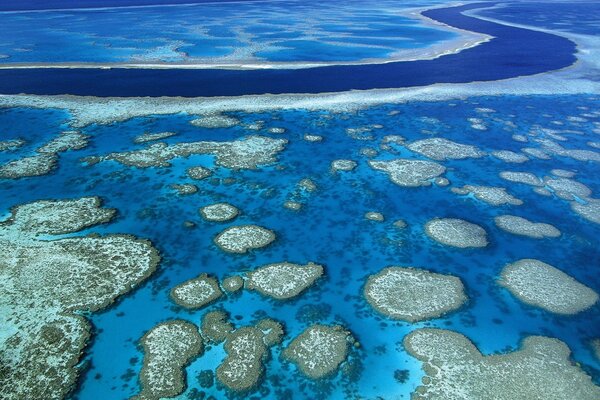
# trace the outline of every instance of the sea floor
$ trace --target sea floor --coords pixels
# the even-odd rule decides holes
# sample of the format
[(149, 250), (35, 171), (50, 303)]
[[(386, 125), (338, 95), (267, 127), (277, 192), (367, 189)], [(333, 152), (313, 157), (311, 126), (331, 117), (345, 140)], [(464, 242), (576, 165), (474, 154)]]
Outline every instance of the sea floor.
[[(599, 304), (574, 316), (560, 316), (522, 303), (496, 281), (504, 265), (523, 258), (539, 259), (563, 271), (600, 293), (600, 226), (573, 212), (570, 202), (555, 195), (541, 196), (529, 185), (507, 181), (499, 176), (500, 171), (527, 171), (542, 179), (558, 168), (576, 173), (572, 179), (590, 188), (592, 198), (600, 198), (598, 161), (573, 159), (569, 152), (553, 153), (543, 144), (557, 143), (565, 149), (597, 150), (600, 140), (600, 97), (593, 95), (556, 96), (496, 96), (375, 106), (351, 112), (288, 110), (259, 113), (232, 112), (226, 114), (240, 121), (234, 127), (204, 128), (189, 124), (196, 116), (184, 114), (144, 116), (118, 122), (88, 125), (79, 130), (91, 138), (87, 148), (61, 153), (57, 169), (45, 176), (0, 181), (0, 220), (15, 205), (43, 199), (65, 199), (96, 195), (102, 198), (105, 206), (118, 209), (118, 219), (93, 229), (99, 234), (126, 233), (151, 240), (164, 257), (157, 271), (149, 280), (106, 310), (88, 316), (93, 325), (93, 339), (84, 352), (79, 386), (71, 397), (80, 400), (129, 398), (139, 392), (138, 376), (143, 358), (138, 339), (160, 322), (178, 317), (198, 324), (204, 314), (217, 308), (228, 311), (237, 326), (249, 325), (266, 316), (282, 322), (286, 328), (283, 346), (275, 346), (266, 365), (266, 375), (252, 398), (363, 398), (408, 399), (423, 378), (422, 363), (407, 353), (401, 342), (407, 334), (421, 327), (436, 327), (458, 331), (473, 341), (485, 355), (516, 350), (525, 336), (540, 335), (558, 338), (571, 348), (573, 360), (600, 385), (600, 360), (594, 357), (590, 342), (600, 331)], [(429, 321), (413, 323), (393, 321), (374, 311), (361, 294), (367, 278), (388, 266), (413, 266), (458, 276), (464, 283), (469, 301), (457, 311)], [(302, 264), (312, 261), (324, 265), (325, 277), (295, 300), (278, 302), (247, 290), (195, 312), (183, 309), (169, 299), (171, 288), (204, 272), (221, 278), (282, 260)], [(235, 170), (216, 165), (214, 157), (206, 154), (174, 159), (168, 167), (134, 168), (110, 160), (87, 166), (80, 159), (146, 147), (133, 141), (143, 133), (176, 132), (161, 142), (229, 141), (255, 134), (289, 140), (275, 163), (252, 170)], [(436, 137), (474, 146), (486, 153), (484, 157), (437, 161), (446, 167), (449, 186), (400, 187), (384, 173), (370, 168), (368, 160), (429, 159), (385, 138), (389, 135), (401, 135), (407, 142)], [(361, 346), (352, 350), (345, 369), (331, 378), (315, 382), (303, 376), (296, 367), (280, 357), (281, 349), (312, 323), (338, 323), (350, 330)], [(3, 107), (0, 112), (3, 139), (25, 139), (25, 146), (10, 152), (0, 152), (0, 164), (32, 154), (35, 148), (68, 129), (71, 116), (63, 110)], [(424, 233), (424, 224), (436, 217), (460, 218), (482, 226), (490, 242), (486, 248), (462, 249), (438, 244)], [(270, 246), (242, 255), (227, 254), (214, 245), (213, 238), (227, 226), (253, 223), (275, 231), (277, 238)], [(217, 344), (187, 367), (187, 389), (179, 398), (230, 398), (234, 395), (207, 377), (205, 370), (215, 370), (224, 357), (223, 347)], [(554, 225), (562, 234), (557, 238), (535, 239), (503, 232), (494, 223), (494, 216), (509, 214)], [(465, 185), (501, 186), (524, 204), (493, 206), (469, 195), (456, 195), (451, 189)], [(234, 221), (222, 223), (203, 221), (198, 208), (218, 202), (230, 202), (242, 212)], [(525, 163), (508, 163), (489, 154), (502, 149), (524, 154), (523, 148), (539, 148), (548, 155), (544, 160), (530, 155)], [(196, 166), (209, 167), (215, 174), (197, 182), (186, 176), (186, 169)], [(354, 171), (331, 171), (331, 161), (348, 158), (359, 163)], [(171, 184), (194, 183), (200, 190), (192, 195), (179, 195)], [(310, 179), (317, 187), (313, 192), (298, 187), (301, 180)], [(366, 220), (366, 212), (381, 212), (385, 221)], [(303, 204), (299, 212), (283, 207), (290, 200)], [(320, 142), (306, 141), (306, 134), (323, 136)], [(408, 226), (402, 229), (393, 224), (402, 218)]]

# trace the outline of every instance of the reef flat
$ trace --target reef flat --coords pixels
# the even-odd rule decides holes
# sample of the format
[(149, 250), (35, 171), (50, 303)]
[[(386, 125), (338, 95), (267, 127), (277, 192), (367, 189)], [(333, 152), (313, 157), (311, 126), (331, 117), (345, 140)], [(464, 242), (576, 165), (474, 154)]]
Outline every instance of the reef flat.
[(232, 253), (245, 253), (251, 250), (261, 248), (266, 246), (273, 242), (276, 238), (275, 233), (268, 229), (255, 225), (241, 225), (228, 228), (215, 237), (214, 242), (224, 251)]
[(425, 224), (425, 231), (428, 236), (439, 243), (450, 246), (462, 248), (479, 247), (484, 247), (488, 244), (486, 230), (477, 225), (464, 220), (453, 218), (437, 218), (430, 221)]
[(452, 192), (460, 195), (467, 195), (472, 194), (477, 199), (494, 206), (498, 206), (507, 204), (512, 205), (522, 205), (523, 201), (513, 196), (507, 192), (505, 188), (498, 187), (480, 186), (466, 185), (460, 188), (458, 186), (451, 189)]
[(382, 171), (388, 174), (392, 182), (400, 186), (409, 187), (430, 186), (433, 179), (438, 177), (446, 171), (445, 167), (437, 163), (429, 161), (402, 159), (387, 161), (368, 161), (371, 168)]
[(282, 353), (283, 357), (296, 364), (300, 371), (312, 379), (320, 379), (335, 374), (340, 364), (346, 360), (350, 343), (354, 341), (352, 334), (341, 326), (313, 325), (305, 330), (288, 345)]
[(196, 309), (204, 307), (220, 298), (222, 295), (217, 279), (206, 274), (201, 274), (199, 277), (189, 280), (178, 285), (171, 290), (170, 295), (174, 302), (183, 307), (191, 309)]
[(316, 282), (323, 274), (323, 267), (317, 264), (311, 263), (304, 265), (283, 262), (262, 266), (251, 272), (247, 273), (247, 279), (244, 287), (250, 290), (255, 290), (264, 295), (280, 300), (290, 299), (297, 296)]
[(439, 329), (423, 328), (415, 331), (406, 336), (403, 342), (408, 353), (423, 362), (423, 369), (426, 375), (411, 397), (416, 400), (475, 399), (495, 399), (499, 400), (530, 399), (571, 399), (592, 400), (600, 397), (600, 387), (596, 386), (581, 368), (573, 364), (570, 359), (570, 349), (558, 339), (539, 336), (531, 336), (524, 339), (519, 350), (504, 354), (483, 356), (471, 341), (460, 333)]
[(215, 156), (217, 165), (233, 169), (256, 169), (262, 165), (270, 164), (276, 161), (276, 155), (283, 150), (287, 142), (287, 139), (276, 139), (260, 136), (250, 136), (242, 139), (229, 142), (191, 142), (169, 145), (165, 143), (157, 143), (139, 150), (111, 153), (107, 155), (87, 157), (84, 161), (89, 164), (94, 164), (104, 161), (112, 160), (128, 166), (132, 166), (140, 168), (157, 167), (167, 167), (174, 158), (185, 158), (195, 154), (206, 154)]
[(117, 297), (130, 291), (151, 275), (159, 261), (158, 253), (149, 242), (125, 235), (81, 236), (62, 238), (40, 238), (41, 235), (69, 234), (110, 220), (114, 216), (115, 210), (101, 208), (99, 198), (83, 198), (75, 200), (59, 200), (35, 202), (14, 207), (9, 219), (0, 223), (0, 252), (5, 255), (0, 261), (0, 278), (4, 292), (0, 299), (0, 307), (3, 311), (2, 324), (6, 330), (1, 340), (3, 350), (2, 361), (4, 373), (0, 374), (0, 397), (7, 399), (37, 398), (62, 399), (75, 387), (78, 374), (77, 362), (90, 336), (90, 324), (80, 313), (97, 311), (110, 305)]
[(507, 288), (518, 299), (530, 305), (542, 308), (552, 313), (571, 315), (584, 311), (594, 305), (598, 300), (598, 294), (591, 289), (555, 267), (535, 259), (523, 259), (504, 266), (499, 281), (500, 285)]
[(239, 215), (239, 210), (234, 206), (228, 203), (216, 203), (204, 207), (200, 209), (200, 213), (205, 220), (209, 221), (218, 222), (222, 222), (229, 221), (235, 218)]
[(66, 131), (36, 149), (35, 155), (19, 158), (0, 166), (0, 178), (9, 179), (15, 179), (45, 175), (54, 170), (58, 164), (59, 154), (71, 150), (78, 150), (87, 146), (88, 142), (88, 137), (76, 131)]
[(486, 154), (478, 149), (474, 146), (461, 144), (444, 138), (431, 138), (416, 141), (409, 144), (406, 147), (412, 151), (437, 161), (443, 161), (453, 159), (480, 158)]
[(134, 143), (138, 144), (165, 139), (176, 135), (176, 133), (174, 132), (160, 132), (158, 133), (145, 133), (134, 138)]
[(539, 223), (533, 222), (521, 217), (510, 215), (502, 215), (494, 218), (495, 225), (505, 231), (517, 235), (525, 236), (537, 239), (560, 237), (561, 233), (557, 228), (552, 225), (545, 223)]
[(182, 393), (186, 387), (184, 367), (192, 360), (203, 353), (203, 342), (197, 327), (192, 323), (182, 320), (174, 320), (159, 324), (142, 337), (140, 341), (144, 351), (144, 364), (140, 373), (140, 379), (142, 390), (136, 398), (140, 400), (151, 400), (169, 397), (174, 397)]
[(460, 279), (454, 276), (434, 273), (426, 270), (409, 267), (389, 267), (368, 278), (363, 291), (364, 296), (369, 304), (376, 310), (389, 318), (413, 322), (434, 318), (455, 310), (461, 307), (467, 300), (463, 284)]

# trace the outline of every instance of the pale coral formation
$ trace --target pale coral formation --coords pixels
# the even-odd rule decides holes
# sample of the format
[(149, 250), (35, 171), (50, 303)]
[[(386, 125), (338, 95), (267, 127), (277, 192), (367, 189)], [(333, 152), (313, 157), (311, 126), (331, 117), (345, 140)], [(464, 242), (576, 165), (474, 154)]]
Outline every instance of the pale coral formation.
[(423, 362), (423, 369), (426, 375), (421, 386), (417, 387), (410, 398), (417, 400), (461, 400), (484, 399), (506, 400), (525, 399), (542, 399), (565, 400), (569, 399), (592, 400), (600, 398), (600, 389), (582, 369), (570, 361), (570, 349), (562, 342), (557, 339), (539, 336), (531, 336), (524, 339), (520, 350), (504, 354), (483, 356), (471, 341), (460, 333), (441, 329), (423, 328), (412, 332), (406, 336), (403, 342), (408, 353)]
[(202, 308), (210, 304), (220, 298), (223, 294), (219, 286), (217, 279), (204, 273), (197, 277), (182, 283), (176, 286), (171, 290), (170, 295), (174, 302), (183, 307), (190, 309), (197, 309)]
[(244, 284), (244, 280), (241, 277), (237, 276), (231, 276), (224, 279), (223, 279), (222, 283), (222, 287), (226, 292), (230, 293), (234, 293), (238, 291), (243, 288)]
[(498, 283), (507, 289), (520, 300), (530, 305), (542, 308), (553, 313), (569, 315), (578, 313), (587, 309), (595, 304), (598, 300), (598, 294), (591, 289), (555, 267), (535, 259), (523, 259), (504, 266)]
[(235, 218), (239, 215), (239, 210), (234, 206), (228, 203), (217, 203), (210, 205), (206, 206), (200, 209), (200, 213), (205, 220), (209, 221), (218, 222), (222, 222), (229, 221)]
[(346, 171), (346, 172), (354, 170), (357, 166), (357, 163), (352, 160), (340, 159), (338, 160), (334, 160), (331, 164), (331, 169), (334, 171)]
[(521, 217), (510, 215), (502, 215), (494, 218), (495, 225), (505, 231), (517, 235), (525, 236), (537, 239), (560, 237), (561, 233), (557, 228), (552, 225), (545, 223), (539, 223), (533, 222)]
[(390, 318), (412, 322), (435, 318), (460, 308), (467, 300), (463, 284), (460, 279), (454, 276), (434, 273), (423, 269), (408, 267), (388, 267), (376, 274), (369, 277), (364, 287), (363, 294), (367, 301), (374, 309)]
[(195, 126), (203, 128), (229, 128), (237, 125), (241, 122), (237, 119), (226, 115), (218, 114), (208, 114), (196, 119), (191, 120), (190, 123)]
[(533, 186), (543, 186), (543, 181), (535, 175), (531, 173), (527, 172), (502, 171), (499, 175), (502, 179), (517, 183), (521, 183)]
[(353, 338), (350, 332), (338, 325), (331, 326), (315, 324), (309, 327), (293, 340), (284, 350), (282, 354), (284, 358), (296, 364), (300, 371), (308, 377), (312, 379), (321, 379), (325, 377), (334, 375), (337, 371), (341, 363), (345, 361), (348, 355), (348, 351), (349, 345)]
[(224, 346), (227, 356), (220, 366), (216, 370), (217, 380), (230, 390), (237, 392), (246, 392), (256, 387), (260, 382), (264, 374), (264, 365), (269, 353), (269, 347), (279, 343), (283, 334), (283, 327), (276, 321), (266, 319), (253, 326), (239, 328), (227, 335)]
[(572, 210), (587, 220), (595, 223), (600, 224), (600, 200), (594, 199), (586, 199), (586, 203), (582, 203), (575, 201), (571, 201), (571, 206)]
[(173, 132), (160, 132), (158, 133), (145, 133), (134, 138), (134, 143), (138, 144), (165, 139), (173, 136), (177, 134)]
[(460, 219), (450, 218), (436, 218), (426, 223), (425, 227), (425, 231), (429, 237), (438, 242), (447, 245), (461, 248), (480, 247), (484, 247), (488, 244), (486, 231), (478, 225)]
[(323, 137), (319, 135), (309, 134), (305, 134), (304, 136), (304, 140), (310, 142), (319, 142), (323, 141)]
[(173, 184), (169, 186), (176, 191), (178, 195), (189, 195), (194, 194), (198, 192), (198, 187), (192, 184)]
[(234, 331), (234, 327), (232, 323), (228, 321), (228, 315), (223, 311), (212, 311), (205, 314), (202, 320), (201, 327), (201, 332), (204, 338), (209, 342), (220, 343), (224, 341), (230, 333)]
[(386, 219), (385, 218), (382, 213), (376, 212), (367, 212), (365, 215), (365, 219), (377, 222), (382, 222)]
[(255, 225), (241, 225), (228, 228), (215, 237), (214, 241), (223, 251), (234, 253), (245, 253), (251, 250), (261, 248), (266, 246), (273, 242), (276, 238), (275, 233), (265, 228)]
[(182, 393), (186, 386), (186, 379), (184, 367), (203, 352), (203, 342), (197, 327), (192, 323), (182, 320), (172, 320), (157, 325), (144, 335), (140, 341), (144, 351), (144, 363), (140, 375), (140, 379), (142, 390), (138, 396), (139, 400), (156, 400), (167, 397), (173, 397)]
[(260, 166), (275, 163), (277, 154), (282, 151), (287, 143), (286, 139), (276, 139), (260, 136), (250, 136), (238, 140), (227, 142), (186, 142), (169, 145), (165, 143), (156, 143), (142, 149), (124, 152), (111, 153), (103, 156), (88, 157), (82, 161), (94, 164), (103, 161), (112, 160), (128, 166), (132, 166), (140, 168), (157, 167), (168, 167), (174, 158), (183, 158), (198, 154), (212, 155), (216, 157), (216, 164), (231, 169), (256, 169)]
[(522, 154), (506, 150), (499, 150), (491, 153), (491, 155), (505, 162), (510, 163), (523, 163), (529, 161), (528, 157)]
[(25, 144), (25, 141), (21, 139), (14, 139), (10, 140), (4, 140), (0, 141), (0, 152), (9, 151), (13, 151), (21, 147)]
[(297, 296), (316, 282), (323, 274), (323, 267), (317, 264), (309, 263), (305, 265), (283, 262), (262, 266), (251, 272), (247, 273), (247, 279), (245, 287), (250, 290), (255, 290), (264, 295), (280, 300), (286, 300)]
[(187, 169), (187, 174), (191, 179), (200, 180), (204, 179), (212, 175), (212, 171), (210, 169), (200, 166), (195, 166), (197, 167), (192, 167)]
[(17, 179), (25, 177), (29, 177), (45, 175), (49, 173), (56, 168), (58, 161), (58, 157), (53, 154), (41, 154), (14, 160), (0, 166), (0, 178), (11, 179)]
[(397, 185), (407, 187), (430, 186), (431, 180), (445, 173), (446, 169), (445, 167), (437, 163), (429, 161), (401, 159), (386, 161), (368, 161), (371, 168), (382, 171), (388, 174), (391, 180)]
[(74, 388), (78, 374), (77, 363), (90, 335), (90, 325), (80, 314), (97, 311), (111, 304), (117, 297), (130, 291), (153, 273), (159, 261), (158, 253), (149, 242), (123, 235), (81, 236), (60, 239), (50, 238), (39, 239), (37, 235), (68, 234), (111, 219), (115, 210), (101, 209), (98, 198), (84, 198), (77, 200), (45, 201), (26, 204), (13, 208), (11, 217), (0, 224), (0, 253), (5, 254), (0, 260), (0, 279), (4, 293), (0, 298), (0, 309), (4, 310), (2, 344), (2, 361), (4, 373), (0, 374), (0, 396), (4, 399), (62, 399)]
[(494, 206), (498, 206), (507, 204), (512, 205), (522, 205), (523, 201), (513, 196), (507, 192), (505, 188), (498, 187), (482, 186), (466, 185), (461, 188), (456, 187), (451, 189), (452, 192), (461, 195), (467, 195), (472, 194), (477, 199)]
[(416, 141), (405, 146), (412, 151), (420, 154), (437, 161), (442, 161), (451, 159), (482, 158), (486, 153), (481, 151), (475, 146), (461, 144), (444, 138), (430, 138)]

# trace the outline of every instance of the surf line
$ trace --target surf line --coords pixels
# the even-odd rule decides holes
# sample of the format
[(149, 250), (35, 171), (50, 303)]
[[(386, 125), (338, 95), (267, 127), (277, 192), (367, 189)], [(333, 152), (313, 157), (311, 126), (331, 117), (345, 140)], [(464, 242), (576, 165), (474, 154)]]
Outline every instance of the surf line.
[(426, 17), (456, 28), (491, 35), (492, 39), (457, 53), (445, 55), (432, 59), (390, 62), (381, 64), (335, 65), (301, 69), (271, 69), (249, 70), (214, 69), (153, 69), (115, 68), (98, 69), (92, 68), (50, 68), (0, 69), (0, 94), (75, 95), (106, 97), (178, 96), (185, 97), (207, 97), (270, 94), (312, 94), (374, 89), (398, 88), (430, 85), (438, 83), (465, 83), (477, 81), (491, 81), (537, 74), (567, 67), (575, 62), (576, 44), (568, 39), (553, 34), (505, 25), (464, 15), (465, 11), (490, 7), (496, 3), (485, 2), (442, 8), (429, 9), (421, 13)]

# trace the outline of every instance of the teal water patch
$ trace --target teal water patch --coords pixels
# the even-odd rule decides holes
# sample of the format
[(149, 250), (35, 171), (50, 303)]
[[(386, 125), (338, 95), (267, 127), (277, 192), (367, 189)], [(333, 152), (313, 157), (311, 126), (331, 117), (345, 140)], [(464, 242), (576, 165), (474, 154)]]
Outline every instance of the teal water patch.
[[(494, 282), (505, 264), (523, 258), (536, 258), (553, 265), (599, 292), (600, 227), (572, 212), (568, 201), (536, 194), (529, 185), (508, 182), (498, 175), (500, 171), (528, 171), (541, 178), (558, 168), (576, 172), (574, 179), (590, 188), (593, 197), (600, 197), (599, 163), (558, 155), (514, 165), (490, 156), (441, 162), (452, 185), (406, 188), (393, 184), (386, 174), (369, 168), (366, 147), (376, 151), (375, 161), (402, 158), (428, 160), (384, 136), (401, 134), (408, 142), (437, 136), (477, 147), (483, 151), (541, 148), (538, 139), (551, 139), (567, 149), (595, 150), (587, 142), (598, 140), (600, 98), (589, 96), (504, 97), (473, 98), (446, 102), (418, 102), (380, 106), (349, 113), (294, 110), (263, 113), (229, 113), (242, 123), (231, 128), (204, 129), (191, 125), (192, 115), (151, 116), (105, 125), (90, 125), (81, 131), (91, 137), (90, 147), (61, 154), (57, 170), (44, 177), (0, 181), (0, 214), (4, 215), (11, 206), (43, 198), (73, 198), (99, 194), (108, 206), (120, 210), (116, 221), (93, 230), (100, 233), (128, 233), (152, 240), (164, 257), (158, 272), (143, 285), (105, 311), (91, 316), (95, 335), (87, 350), (76, 399), (126, 399), (139, 391), (137, 378), (144, 357), (136, 343), (148, 329), (167, 319), (182, 318), (198, 324), (205, 313), (223, 307), (240, 327), (267, 316), (285, 323), (284, 346), (312, 323), (337, 323), (346, 326), (362, 345), (351, 352), (353, 359), (334, 378), (315, 383), (301, 376), (295, 367), (280, 358), (281, 347), (276, 346), (266, 366), (265, 382), (254, 395), (263, 398), (408, 398), (422, 378), (421, 363), (404, 351), (401, 340), (410, 332), (425, 325), (463, 332), (486, 354), (518, 348), (520, 338), (534, 334), (559, 338), (570, 346), (574, 358), (599, 384), (600, 364), (586, 343), (597, 334), (600, 323), (599, 305), (574, 316), (557, 316), (523, 304)], [(435, 272), (457, 275), (464, 283), (470, 300), (461, 310), (436, 319), (415, 324), (393, 321), (374, 312), (361, 296), (366, 278), (390, 265), (425, 267)], [(228, 141), (255, 134), (290, 140), (276, 164), (253, 170), (236, 171), (215, 165), (214, 156), (200, 155), (174, 159), (170, 167), (139, 169), (108, 161), (85, 167), (80, 158), (145, 148), (132, 142), (140, 133), (177, 132), (163, 141), (170, 144), (205, 140)], [(313, 261), (324, 265), (326, 277), (295, 300), (279, 303), (247, 290), (196, 312), (177, 307), (167, 296), (172, 287), (203, 272), (222, 278), (281, 260), (299, 263)], [(67, 116), (63, 112), (26, 109), (1, 109), (0, 125), (14, 129), (2, 131), (3, 139), (23, 138), (32, 144), (12, 153), (0, 153), (4, 161), (31, 154), (35, 148), (66, 128)], [(485, 228), (490, 245), (482, 249), (459, 249), (441, 245), (424, 235), (423, 224), (435, 217), (463, 218)], [(278, 238), (272, 245), (243, 256), (222, 253), (212, 239), (227, 226), (255, 223), (273, 230)], [(225, 355), (218, 345), (188, 367), (188, 388), (181, 398), (208, 395), (227, 399), (228, 393), (216, 384), (208, 385), (204, 370), (214, 370)], [(511, 235), (494, 227), (493, 217), (507, 213), (555, 225), (562, 233), (561, 238), (538, 240)], [(504, 187), (525, 204), (494, 207), (471, 197), (455, 195), (450, 189), (468, 184)], [(238, 219), (222, 224), (203, 221), (198, 208), (224, 200), (241, 209)], [(213, 169), (215, 175), (199, 182), (189, 179), (184, 171), (195, 165)], [(331, 173), (330, 164), (335, 159), (351, 159), (359, 163), (355, 171)], [(178, 196), (170, 186), (175, 183), (194, 183), (200, 190), (191, 196)], [(298, 191), (297, 183), (307, 177), (318, 186), (315, 192)], [(282, 206), (288, 199), (304, 203), (297, 213)], [(363, 216), (370, 211), (383, 213), (384, 222), (369, 221)], [(322, 135), (323, 142), (304, 141), (304, 134)], [(257, 132), (243, 127), (264, 120), (264, 127)], [(400, 218), (408, 224), (403, 230), (393, 225)], [(271, 127), (285, 128), (285, 133), (268, 133)], [(525, 135), (527, 143), (514, 140), (512, 135)], [(192, 221), (196, 228), (185, 228), (185, 221)]]

